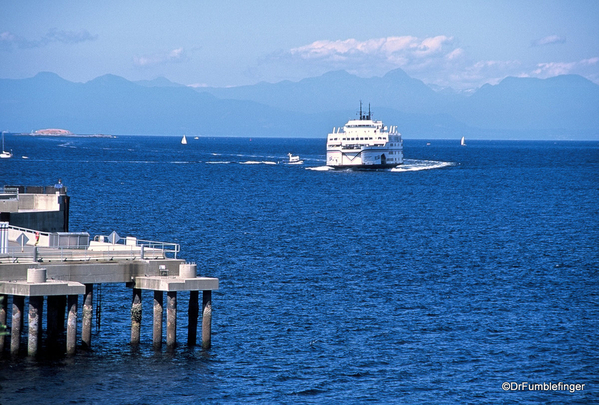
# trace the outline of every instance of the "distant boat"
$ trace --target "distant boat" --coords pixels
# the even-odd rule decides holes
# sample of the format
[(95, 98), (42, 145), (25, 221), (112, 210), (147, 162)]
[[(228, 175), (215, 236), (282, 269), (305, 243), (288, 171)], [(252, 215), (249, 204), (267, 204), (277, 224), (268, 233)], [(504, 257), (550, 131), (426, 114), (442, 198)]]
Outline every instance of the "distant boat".
[(460, 143), (461, 146), (466, 146), (465, 139), (465, 137), (462, 137)]
[(187, 144), (187, 140), (185, 135), (183, 135), (181, 142), (181, 144), (185, 145)]
[(299, 156), (297, 155), (293, 155), (290, 153), (288, 153), (288, 155), (289, 159), (288, 164), (303, 164), (303, 160), (300, 160)]
[(12, 158), (13, 155), (12, 152), (6, 151), (3, 149), (5, 148), (4, 141), (4, 132), (6, 131), (2, 131), (2, 151), (0, 154), (0, 158), (4, 159), (8, 158)]
[(197, 136), (193, 139), (197, 140), (200, 138)]

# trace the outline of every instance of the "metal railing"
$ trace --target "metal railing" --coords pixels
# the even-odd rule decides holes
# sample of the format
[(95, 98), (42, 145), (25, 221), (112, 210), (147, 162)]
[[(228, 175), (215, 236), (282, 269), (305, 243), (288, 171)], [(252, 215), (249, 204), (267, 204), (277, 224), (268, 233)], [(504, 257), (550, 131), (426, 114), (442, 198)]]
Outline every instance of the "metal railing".
[(9, 226), (8, 229), (10, 245), (0, 255), (0, 263), (68, 261), (104, 261), (123, 260), (176, 258), (180, 250), (180, 245), (176, 243), (142, 240), (132, 237), (121, 238), (114, 234), (110, 236), (98, 235), (90, 242), (88, 233), (58, 233), (40, 232), (35, 230), (13, 226)]
[(5, 253), (0, 254), (0, 263), (57, 262), (77, 261), (80, 262), (101, 261), (105, 262), (123, 260), (154, 260), (170, 258), (167, 253), (172, 253), (173, 258), (176, 259), (176, 254), (179, 250), (175, 248), (172, 249), (146, 248), (143, 245), (138, 247), (131, 247), (127, 249), (109, 250), (80, 249), (64, 248), (33, 247), (29, 246), (24, 248), (18, 247), (9, 248)]
[[(100, 242), (107, 245), (112, 246), (114, 250), (123, 250), (129, 248), (138, 248), (145, 252), (146, 256), (153, 251), (159, 251), (163, 252), (164, 257), (168, 257), (167, 254), (172, 254), (175, 259), (180, 251), (180, 245), (176, 243), (164, 242), (139, 239), (129, 236), (121, 238), (114, 232), (110, 235), (96, 235), (94, 238), (94, 242)], [(92, 248), (100, 247), (96, 245), (92, 245)]]
[(19, 196), (19, 189), (18, 187), (14, 187), (4, 186), (2, 190), (2, 199), (13, 200), (18, 200)]
[(66, 194), (67, 190), (65, 186), (61, 185), (58, 187), (50, 185), (46, 186), (37, 186), (15, 185), (3, 185), (4, 194), (54, 194), (58, 192), (60, 194)]
[(170, 253), (173, 254), (173, 258), (177, 259), (177, 255), (180, 251), (180, 245), (176, 243), (162, 242), (145, 240), (141, 240), (137, 239), (137, 245), (143, 247), (147, 255), (148, 250), (160, 250), (164, 253), (166, 258), (166, 253)]
[(19, 243), (20, 247), (29, 246), (33, 246), (38, 245), (45, 246), (49, 246), (50, 242), (50, 232), (42, 232), (31, 229), (10, 225), (8, 227), (8, 237), (9, 241)]

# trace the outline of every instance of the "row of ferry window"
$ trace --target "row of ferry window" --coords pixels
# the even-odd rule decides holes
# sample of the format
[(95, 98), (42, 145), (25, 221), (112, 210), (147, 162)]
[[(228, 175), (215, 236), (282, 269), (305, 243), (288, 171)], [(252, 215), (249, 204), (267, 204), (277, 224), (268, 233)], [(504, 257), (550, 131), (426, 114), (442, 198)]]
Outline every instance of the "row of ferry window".
[[(373, 140), (376, 138), (370, 137), (361, 137), (359, 138), (331, 138), (332, 141), (342, 140), (344, 141), (365, 140)], [(381, 140), (385, 140), (387, 138), (383, 137), (379, 137), (375, 139)]]

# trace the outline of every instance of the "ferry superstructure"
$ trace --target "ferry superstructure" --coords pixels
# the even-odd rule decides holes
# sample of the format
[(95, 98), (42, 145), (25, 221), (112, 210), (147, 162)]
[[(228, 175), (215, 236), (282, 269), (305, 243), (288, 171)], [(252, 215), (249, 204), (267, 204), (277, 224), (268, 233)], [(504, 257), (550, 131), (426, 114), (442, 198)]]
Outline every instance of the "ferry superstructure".
[(403, 163), (403, 142), (400, 134), (395, 126), (390, 127), (384, 126), (383, 122), (373, 120), (370, 108), (367, 114), (362, 112), (362, 104), (360, 103), (359, 119), (350, 120), (341, 128), (333, 128), (333, 132), (328, 134), (327, 143), (327, 166), (335, 168), (360, 169), (372, 169), (391, 168)]

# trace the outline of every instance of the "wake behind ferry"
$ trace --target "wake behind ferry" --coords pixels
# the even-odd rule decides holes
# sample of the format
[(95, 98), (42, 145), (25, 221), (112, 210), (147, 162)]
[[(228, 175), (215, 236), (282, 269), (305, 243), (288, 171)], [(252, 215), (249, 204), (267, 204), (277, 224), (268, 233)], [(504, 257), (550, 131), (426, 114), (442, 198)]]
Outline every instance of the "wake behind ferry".
[(380, 121), (373, 120), (369, 105), (368, 114), (362, 113), (362, 103), (360, 103), (359, 119), (348, 121), (343, 128), (333, 128), (333, 132), (328, 134), (327, 143), (327, 166), (346, 169), (374, 169), (391, 168), (403, 163), (403, 141), (395, 126), (389, 128)]

